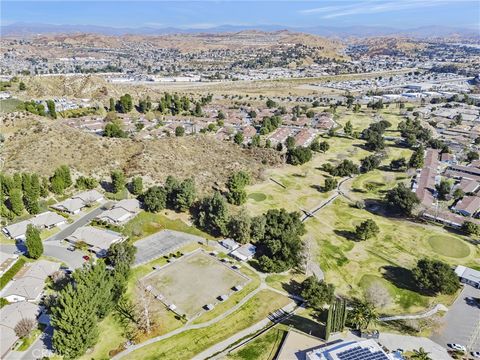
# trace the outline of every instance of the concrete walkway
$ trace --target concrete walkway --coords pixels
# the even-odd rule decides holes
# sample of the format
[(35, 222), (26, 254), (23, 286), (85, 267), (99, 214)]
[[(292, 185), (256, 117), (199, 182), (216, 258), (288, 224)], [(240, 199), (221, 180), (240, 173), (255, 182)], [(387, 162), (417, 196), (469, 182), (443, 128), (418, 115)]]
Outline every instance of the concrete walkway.
[(379, 321), (385, 321), (383, 322), (390, 321), (398, 320), (415, 319), (419, 319), (429, 317), (433, 315), (439, 311), (448, 311), (448, 308), (442, 304), (437, 304), (431, 309), (422, 313), (410, 315), (399, 315), (379, 318)]

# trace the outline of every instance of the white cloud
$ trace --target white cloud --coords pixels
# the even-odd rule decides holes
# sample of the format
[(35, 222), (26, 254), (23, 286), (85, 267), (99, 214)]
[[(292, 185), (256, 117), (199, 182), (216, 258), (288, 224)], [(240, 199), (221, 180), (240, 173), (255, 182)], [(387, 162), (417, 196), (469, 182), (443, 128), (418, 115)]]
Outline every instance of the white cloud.
[(328, 6), (302, 10), (299, 12), (305, 14), (315, 14), (319, 13), (324, 15), (320, 16), (326, 19), (352, 15), (380, 13), (391, 12), (403, 10), (430, 7), (451, 3), (452, 3), (452, 0), (404, 0), (400, 1), (363, 1), (355, 4), (334, 6)]

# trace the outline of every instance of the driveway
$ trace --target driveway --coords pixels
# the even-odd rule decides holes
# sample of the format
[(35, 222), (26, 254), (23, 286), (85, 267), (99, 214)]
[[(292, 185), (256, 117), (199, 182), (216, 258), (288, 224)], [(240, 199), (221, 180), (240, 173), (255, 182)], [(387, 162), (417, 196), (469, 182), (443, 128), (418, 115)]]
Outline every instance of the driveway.
[(203, 238), (194, 235), (168, 230), (162, 230), (141, 240), (137, 241), (134, 245), (137, 249), (134, 267), (154, 260), (166, 254), (170, 253), (191, 242), (205, 242)]
[(480, 298), (480, 289), (476, 289), (469, 285), (464, 285), (463, 290), (442, 320), (443, 325), (438, 332), (433, 334), (431, 338), (440, 345), (445, 346), (449, 343), (456, 343), (467, 347), (467, 351), (480, 351), (480, 305), (471, 302), (470, 298)]
[(52, 344), (51, 346), (52, 341), (51, 340), (53, 333), (53, 327), (48, 326), (39, 338), (25, 351), (12, 351), (5, 356), (5, 360), (30, 360), (47, 358), (53, 355)]

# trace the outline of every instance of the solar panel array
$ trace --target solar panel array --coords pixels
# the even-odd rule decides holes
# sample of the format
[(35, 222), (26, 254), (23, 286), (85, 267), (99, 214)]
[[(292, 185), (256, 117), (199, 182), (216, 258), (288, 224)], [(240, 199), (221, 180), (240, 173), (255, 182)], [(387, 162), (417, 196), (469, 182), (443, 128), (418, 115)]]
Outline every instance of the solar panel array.
[(339, 360), (389, 360), (387, 356), (383, 353), (379, 351), (372, 353), (370, 349), (366, 348), (359, 347), (355, 347), (350, 349), (343, 352), (338, 353), (337, 356)]

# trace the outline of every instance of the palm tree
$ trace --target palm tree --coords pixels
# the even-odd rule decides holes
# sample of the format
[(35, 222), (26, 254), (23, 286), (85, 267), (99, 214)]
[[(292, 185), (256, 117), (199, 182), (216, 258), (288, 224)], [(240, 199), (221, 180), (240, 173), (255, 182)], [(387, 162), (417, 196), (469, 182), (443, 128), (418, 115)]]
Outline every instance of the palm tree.
[(433, 360), (429, 357), (429, 353), (425, 351), (423, 347), (421, 347), (417, 350), (413, 350), (414, 354), (411, 356), (410, 357), (411, 360)]
[(358, 300), (353, 304), (352, 309), (348, 311), (351, 322), (356, 325), (357, 330), (364, 329), (368, 328), (368, 327), (372, 322), (376, 322), (378, 318), (378, 315), (374, 306), (374, 305), (367, 301), (362, 301)]

